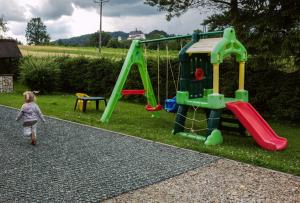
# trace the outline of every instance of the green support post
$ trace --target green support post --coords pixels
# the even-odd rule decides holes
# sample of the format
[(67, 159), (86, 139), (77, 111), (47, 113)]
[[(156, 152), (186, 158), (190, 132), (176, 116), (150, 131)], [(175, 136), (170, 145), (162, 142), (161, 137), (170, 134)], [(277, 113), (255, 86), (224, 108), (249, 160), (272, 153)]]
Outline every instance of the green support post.
[(185, 105), (179, 105), (178, 112), (177, 110), (176, 120), (174, 126), (173, 134), (180, 133), (178, 132), (183, 132), (184, 130), (185, 123), (186, 119), (187, 111), (188, 113), (189, 106)]
[[(179, 73), (181, 78), (179, 82), (179, 91), (177, 91), (176, 97), (176, 101), (179, 106), (176, 116), (176, 120), (174, 126), (173, 134), (176, 134), (184, 131), (184, 128), (187, 114), (189, 107), (190, 106), (184, 105), (184, 100), (188, 99), (189, 95), (188, 94), (188, 81), (190, 73), (189, 67), (190, 63), (188, 55), (186, 54), (186, 50), (193, 44), (197, 41), (199, 40), (199, 36), (197, 34), (193, 34), (192, 39), (192, 41), (185, 45), (181, 50), (179, 54), (179, 60), (182, 66)], [(181, 96), (178, 95), (180, 94)]]
[(218, 129), (220, 121), (221, 114), (221, 110), (217, 110), (211, 109), (208, 119), (207, 126), (208, 124), (208, 127), (207, 136), (211, 134), (214, 129)]
[(148, 104), (155, 107), (157, 104), (153, 89), (147, 69), (147, 65), (143, 54), (143, 50), (141, 46), (141, 44), (139, 40), (133, 40), (133, 41), (127, 55), (116, 83), (112, 93), (110, 97), (106, 108), (101, 118), (101, 122), (108, 123), (111, 116), (115, 108), (118, 101), (121, 97), (122, 96), (121, 91), (122, 91), (127, 78), (132, 66), (137, 64), (142, 81), (145, 91), (145, 95), (147, 99)]

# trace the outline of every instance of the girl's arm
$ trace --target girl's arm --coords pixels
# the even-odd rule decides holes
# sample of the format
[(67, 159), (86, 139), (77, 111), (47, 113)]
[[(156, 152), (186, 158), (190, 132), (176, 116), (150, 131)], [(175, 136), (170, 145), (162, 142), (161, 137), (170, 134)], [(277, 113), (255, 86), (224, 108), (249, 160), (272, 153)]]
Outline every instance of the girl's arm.
[(15, 120), (18, 121), (22, 118), (23, 114), (24, 105), (23, 104)]
[(36, 110), (37, 114), (42, 121), (45, 122), (44, 116), (43, 116), (41, 111), (38, 105), (36, 105)]

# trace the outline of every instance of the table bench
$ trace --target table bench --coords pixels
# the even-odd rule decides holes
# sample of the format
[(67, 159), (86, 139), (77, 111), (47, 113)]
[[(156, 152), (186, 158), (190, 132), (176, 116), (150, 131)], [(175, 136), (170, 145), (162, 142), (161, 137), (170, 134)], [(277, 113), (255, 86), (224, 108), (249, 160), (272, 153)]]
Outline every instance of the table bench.
[(95, 101), (96, 103), (96, 110), (100, 109), (99, 108), (99, 101), (103, 100), (105, 103), (105, 107), (107, 104), (107, 102), (105, 97), (77, 97), (75, 104), (74, 110), (76, 110), (77, 105), (79, 100), (81, 100), (83, 102), (82, 111), (85, 112), (86, 110), (86, 106), (88, 101)]

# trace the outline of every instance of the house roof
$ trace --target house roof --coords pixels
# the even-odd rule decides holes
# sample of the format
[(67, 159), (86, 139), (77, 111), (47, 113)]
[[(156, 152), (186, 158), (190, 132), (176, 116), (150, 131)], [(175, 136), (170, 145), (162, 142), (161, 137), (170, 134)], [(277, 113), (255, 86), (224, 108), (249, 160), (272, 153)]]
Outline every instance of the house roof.
[(18, 58), (22, 57), (22, 55), (17, 45), (17, 42), (15, 40), (7, 39), (0, 39), (0, 58)]

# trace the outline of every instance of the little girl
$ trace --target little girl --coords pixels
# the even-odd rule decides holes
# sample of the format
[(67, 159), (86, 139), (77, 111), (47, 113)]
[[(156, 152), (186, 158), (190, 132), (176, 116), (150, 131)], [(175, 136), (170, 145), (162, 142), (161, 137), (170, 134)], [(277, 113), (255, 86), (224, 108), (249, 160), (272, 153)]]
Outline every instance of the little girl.
[(36, 128), (38, 120), (39, 119), (45, 122), (45, 120), (38, 105), (35, 102), (35, 97), (34, 93), (30, 91), (27, 91), (23, 93), (24, 99), (24, 103), (21, 108), (15, 121), (19, 121), (22, 117), (23, 118), (24, 136), (28, 137), (31, 136), (31, 144), (34, 145), (36, 144), (36, 136), (37, 138), (36, 132)]

